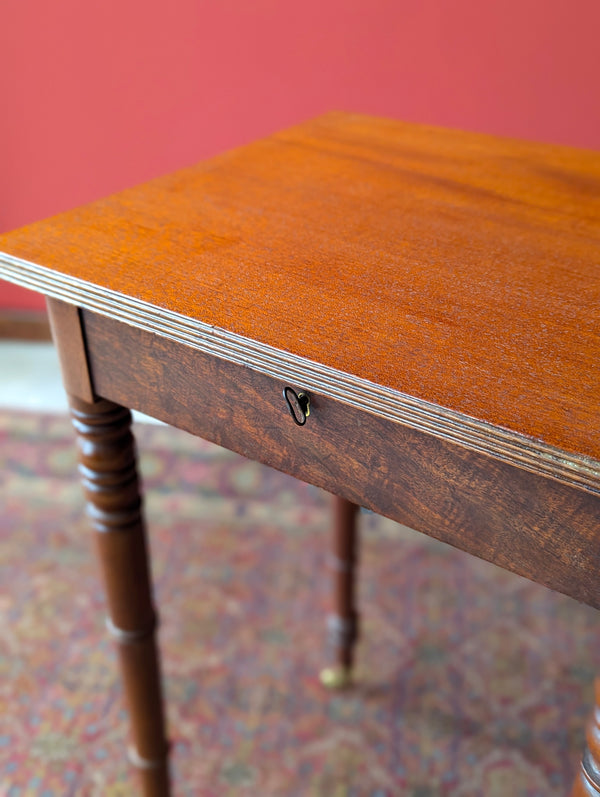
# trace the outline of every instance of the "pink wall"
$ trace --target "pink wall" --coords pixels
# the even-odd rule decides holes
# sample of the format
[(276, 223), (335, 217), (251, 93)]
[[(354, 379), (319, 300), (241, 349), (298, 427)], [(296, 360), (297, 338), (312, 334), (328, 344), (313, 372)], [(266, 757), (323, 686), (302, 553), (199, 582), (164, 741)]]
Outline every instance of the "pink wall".
[[(87, 3), (76, 0), (4, 0), (0, 36), (0, 230), (7, 230), (206, 157), (334, 107), (430, 123), (600, 149), (600, 2), (596, 0), (504, 0), (492, 4), (475, 0), (305, 0), (301, 3), (270, 0), (117, 0)], [(40, 307), (40, 298), (0, 282), (0, 306)]]

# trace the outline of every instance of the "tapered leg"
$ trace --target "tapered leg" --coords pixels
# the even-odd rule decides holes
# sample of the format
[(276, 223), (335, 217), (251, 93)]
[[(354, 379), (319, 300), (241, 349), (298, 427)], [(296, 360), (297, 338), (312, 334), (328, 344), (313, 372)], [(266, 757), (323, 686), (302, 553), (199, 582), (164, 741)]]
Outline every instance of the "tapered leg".
[(79, 467), (87, 504), (87, 512), (93, 524), (98, 555), (105, 583), (108, 608), (107, 626), (117, 643), (125, 692), (130, 714), (131, 738), (130, 759), (139, 771), (144, 797), (169, 797), (168, 744), (166, 740), (158, 653), (155, 639), (156, 617), (153, 603), (134, 442), (130, 429), (131, 419), (129, 410), (107, 401), (88, 403), (76, 398), (70, 398), (72, 419), (78, 437)]
[(570, 797), (600, 797), (600, 677), (595, 681), (595, 706), (587, 726), (586, 738), (587, 742), (579, 772), (576, 777)]
[(329, 631), (335, 650), (335, 666), (327, 668), (321, 672), (321, 680), (324, 685), (331, 688), (340, 688), (350, 684), (355, 646), (358, 636), (358, 614), (356, 606), (356, 577), (358, 538), (356, 521), (358, 509), (357, 505), (335, 496), (334, 501), (334, 547), (331, 564), (334, 575), (334, 611), (328, 618)]

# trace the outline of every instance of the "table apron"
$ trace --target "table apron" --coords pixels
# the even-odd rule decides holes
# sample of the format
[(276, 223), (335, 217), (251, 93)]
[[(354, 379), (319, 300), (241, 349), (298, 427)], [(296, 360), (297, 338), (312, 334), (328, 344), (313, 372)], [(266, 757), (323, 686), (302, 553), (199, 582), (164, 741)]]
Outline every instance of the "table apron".
[(154, 417), (303, 480), (600, 609), (600, 536), (598, 527), (600, 497), (465, 448), (311, 391), (310, 417), (301, 428), (293, 422), (282, 394), (287, 385), (300, 392), (304, 386), (288, 383), (115, 320), (85, 310), (81, 312), (92, 384), (97, 395)]

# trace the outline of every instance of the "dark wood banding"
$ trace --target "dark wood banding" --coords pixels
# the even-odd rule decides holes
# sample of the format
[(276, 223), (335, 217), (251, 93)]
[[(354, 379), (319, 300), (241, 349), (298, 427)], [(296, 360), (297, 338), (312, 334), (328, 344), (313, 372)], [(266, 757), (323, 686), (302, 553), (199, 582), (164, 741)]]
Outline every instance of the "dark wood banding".
[[(600, 557), (600, 538), (597, 533), (600, 496), (557, 482), (311, 391), (311, 414), (305, 426), (297, 427), (291, 419), (282, 394), (286, 382), (84, 310), (83, 316), (94, 388), (99, 395), (141, 411), (290, 474), (506, 568), (600, 608), (600, 591), (597, 574)], [(300, 391), (307, 386), (297, 382), (291, 386)]]

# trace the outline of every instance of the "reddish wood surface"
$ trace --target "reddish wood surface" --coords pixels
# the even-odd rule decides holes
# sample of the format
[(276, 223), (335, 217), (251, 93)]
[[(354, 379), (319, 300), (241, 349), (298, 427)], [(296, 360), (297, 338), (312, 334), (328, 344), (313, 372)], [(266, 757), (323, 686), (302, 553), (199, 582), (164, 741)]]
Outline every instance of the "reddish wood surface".
[(400, 123), (348, 114), (332, 113), (221, 157), (0, 238), (2, 251), (286, 351), (581, 455), (600, 460), (600, 425), (597, 421), (600, 384), (598, 364), (600, 287), (600, 154)]

